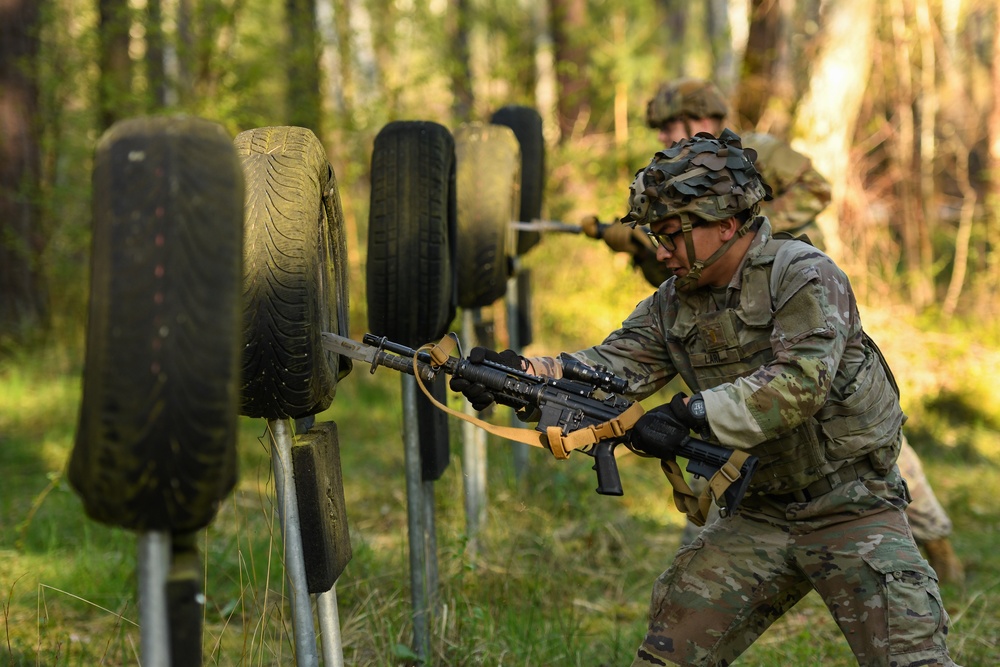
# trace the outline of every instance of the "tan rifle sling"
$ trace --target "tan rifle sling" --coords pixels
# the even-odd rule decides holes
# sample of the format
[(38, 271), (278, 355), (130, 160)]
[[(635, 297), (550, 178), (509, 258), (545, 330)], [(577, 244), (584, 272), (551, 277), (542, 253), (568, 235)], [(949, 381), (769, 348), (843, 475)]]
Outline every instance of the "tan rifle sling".
[[(558, 426), (551, 426), (543, 433), (534, 429), (498, 426), (450, 408), (434, 398), (424, 384), (419, 374), (416, 354), (413, 361), (418, 386), (431, 403), (448, 414), (477, 426), (490, 433), (506, 439), (549, 450), (556, 459), (566, 459), (572, 450), (585, 448), (607, 439), (624, 435), (644, 413), (642, 406), (636, 402), (615, 419), (565, 434)], [(432, 343), (422, 346), (416, 353), (427, 352), (431, 358), (431, 366), (437, 368), (445, 364), (457, 344), (453, 338), (446, 336), (437, 343)]]

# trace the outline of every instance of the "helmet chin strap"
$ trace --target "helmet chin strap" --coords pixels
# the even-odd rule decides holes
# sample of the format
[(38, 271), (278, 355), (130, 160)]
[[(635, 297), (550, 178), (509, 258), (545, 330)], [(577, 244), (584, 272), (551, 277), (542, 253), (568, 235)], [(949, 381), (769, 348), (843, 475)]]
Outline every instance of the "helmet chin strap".
[(690, 214), (686, 211), (679, 214), (688, 257), (691, 265), (686, 275), (676, 280), (675, 287), (680, 291), (690, 291), (696, 288), (703, 270), (714, 263), (725, 254), (730, 247), (749, 232), (752, 226), (753, 216), (749, 217), (747, 221), (737, 230), (735, 234), (714, 252), (708, 259), (703, 261), (696, 258), (692, 231), (694, 226)]
[(694, 134), (692, 130), (691, 118), (684, 114), (682, 117), (687, 139), (693, 138)]

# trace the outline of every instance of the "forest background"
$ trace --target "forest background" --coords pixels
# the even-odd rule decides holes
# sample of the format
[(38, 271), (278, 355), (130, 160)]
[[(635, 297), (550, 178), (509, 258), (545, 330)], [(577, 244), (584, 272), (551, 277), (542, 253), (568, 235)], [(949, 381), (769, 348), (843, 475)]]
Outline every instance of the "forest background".
[[(991, 0), (713, 0), (702, 3), (626, 0), (0, 0), (0, 462), (8, 480), (0, 496), (0, 592), (11, 664), (130, 664), (135, 648), (131, 538), (87, 522), (61, 475), (75, 426), (87, 305), (91, 168), (95, 142), (115, 121), (141, 114), (186, 113), (220, 122), (232, 133), (267, 125), (302, 125), (321, 137), (336, 172), (346, 218), (351, 281), (351, 329), (356, 339), (366, 328), (364, 280), (370, 158), (374, 136), (396, 119), (432, 120), (454, 129), (512, 103), (535, 107), (543, 116), (547, 149), (545, 218), (573, 222), (592, 212), (607, 220), (622, 214), (630, 176), (660, 147), (644, 122), (645, 103), (662, 80), (684, 75), (714, 79), (732, 100), (734, 130), (756, 129), (787, 137), (833, 183), (834, 201), (821, 220), (830, 251), (852, 278), (867, 322), (900, 379), (910, 435), (957, 527), (955, 541), (970, 574), (966, 587), (946, 591), (964, 665), (996, 664), (1000, 623), (987, 612), (1000, 600), (1000, 513), (987, 490), (998, 483), (1000, 399), (994, 380), (1000, 367), (1000, 245), (1000, 9)], [(622, 662), (640, 636), (649, 586), (676, 544), (674, 510), (657, 508), (663, 481), (648, 471), (628, 465), (633, 498), (614, 510), (594, 503), (586, 471), (539, 463), (529, 490), (512, 483), (504, 457), (499, 456), (491, 478), (492, 526), (483, 537), (493, 556), (467, 560), (457, 494), (440, 493), (445, 598), (452, 604), (436, 633), (435, 655), (441, 664), (584, 664)], [(356, 555), (340, 586), (349, 664), (405, 662), (408, 641), (398, 389), (392, 378), (345, 381), (332, 410), (345, 440), (345, 487)], [(261, 426), (246, 420), (241, 486), (205, 539), (207, 558), (220, 571), (206, 611), (207, 653), (217, 665), (269, 660), (289, 650), (279, 604), (268, 593), (283, 586), (275, 550), (267, 455), (256, 443)], [(535, 273), (533, 352), (546, 353), (589, 345), (611, 330), (649, 289), (625, 258), (577, 235), (550, 234), (521, 260)], [(750, 664), (852, 664), (820, 606), (806, 607), (748, 659)], [(558, 587), (535, 562), (582, 552), (594, 561)], [(553, 496), (607, 513), (588, 518), (549, 507)]]

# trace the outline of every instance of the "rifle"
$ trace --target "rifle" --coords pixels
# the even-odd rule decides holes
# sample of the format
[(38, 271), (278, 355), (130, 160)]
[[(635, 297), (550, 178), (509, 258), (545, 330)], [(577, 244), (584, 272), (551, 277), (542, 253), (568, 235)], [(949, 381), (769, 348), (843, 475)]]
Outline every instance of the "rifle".
[[(562, 352), (560, 356), (564, 376), (557, 379), (535, 375), (488, 360), (476, 363), (460, 356), (434, 356), (425, 348), (417, 350), (370, 333), (364, 335), (362, 343), (324, 331), (322, 344), (327, 349), (370, 364), (372, 374), (380, 366), (417, 376), (422, 381), (430, 382), (441, 372), (486, 386), (500, 402), (520, 410), (536, 411), (540, 415), (535, 430), (547, 435), (547, 447), (559, 458), (566, 458), (570, 449), (577, 449), (594, 458), (598, 482), (597, 494), (621, 496), (623, 492), (615, 456), (615, 448), (626, 441), (633, 421), (623, 428), (620, 418), (629, 410), (636, 418), (643, 413), (636, 403), (619, 395), (627, 389), (627, 382), (602, 367), (591, 367)], [(730, 464), (733, 450), (689, 436), (678, 446), (677, 454), (688, 460), (687, 470), (694, 475), (711, 478), (721, 470), (730, 483), (718, 500), (723, 516), (730, 514), (739, 506), (758, 463), (757, 457), (750, 456), (737, 467)], [(576, 434), (586, 436), (566, 443)]]

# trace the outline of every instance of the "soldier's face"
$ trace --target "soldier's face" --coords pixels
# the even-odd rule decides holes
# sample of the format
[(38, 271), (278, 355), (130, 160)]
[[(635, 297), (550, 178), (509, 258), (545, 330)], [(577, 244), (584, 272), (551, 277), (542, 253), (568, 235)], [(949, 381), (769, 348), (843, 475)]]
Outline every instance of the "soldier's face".
[[(725, 241), (721, 233), (719, 224), (695, 218), (691, 232), (692, 241), (696, 258), (689, 256), (686, 237), (681, 232), (681, 222), (679, 217), (673, 217), (650, 224), (650, 230), (661, 237), (671, 236), (672, 243), (658, 243), (656, 250), (656, 259), (661, 262), (679, 279), (689, 274), (692, 263), (698, 258), (704, 259), (712, 256)], [(696, 287), (708, 285), (725, 285), (731, 277), (726, 275), (726, 262), (716, 262), (705, 266), (698, 278)]]
[(682, 119), (678, 118), (666, 122), (658, 131), (658, 140), (666, 147), (671, 146), (678, 141), (687, 139), (699, 132), (708, 132), (714, 135), (719, 133), (719, 122), (713, 118), (691, 119)]
[[(690, 267), (685, 236), (681, 232), (681, 222), (679, 217), (673, 217), (650, 224), (650, 228), (654, 235), (671, 238), (671, 243), (657, 243), (656, 256), (657, 260), (663, 263), (676, 275), (680, 276), (685, 275)], [(698, 239), (700, 226), (696, 226), (692, 231), (697, 253)]]

